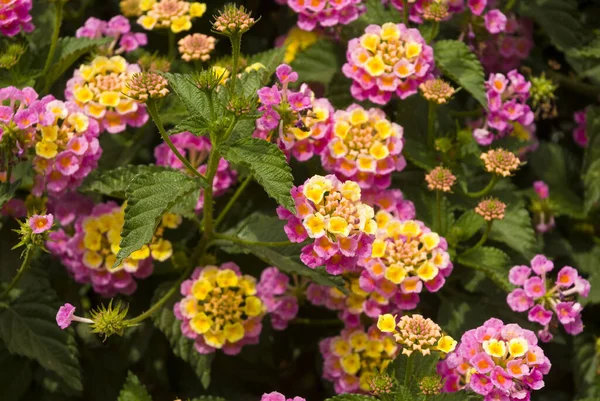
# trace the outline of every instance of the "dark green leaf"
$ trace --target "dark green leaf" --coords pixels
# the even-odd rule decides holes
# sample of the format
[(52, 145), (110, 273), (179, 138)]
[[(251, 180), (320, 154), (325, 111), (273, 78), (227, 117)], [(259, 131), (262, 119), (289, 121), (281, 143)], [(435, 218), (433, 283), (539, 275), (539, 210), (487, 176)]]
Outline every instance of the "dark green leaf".
[(243, 165), (249, 167), (258, 183), (261, 184), (269, 196), (276, 200), (279, 204), (290, 210), (294, 210), (295, 208), (290, 192), (293, 185), (293, 177), (285, 156), (278, 146), (274, 144), (258, 138), (244, 138), (230, 145), (223, 156), (230, 162)]
[(480, 247), (475, 250), (467, 254), (459, 255), (457, 262), (463, 265), (482, 272), (502, 289), (507, 292), (511, 291), (512, 287), (507, 278), (508, 274), (508, 270), (512, 267), (512, 263), (510, 257), (505, 253), (499, 249), (491, 247)]
[(31, 367), (31, 363), (28, 359), (15, 355), (11, 355), (4, 346), (0, 346), (0, 387), (2, 390), (3, 401), (18, 401), (24, 395), (31, 383), (33, 375)]
[(598, 159), (593, 162), (585, 173), (584, 177), (585, 193), (584, 204), (584, 208), (587, 213), (595, 207), (598, 203), (600, 199), (600, 159)]
[(284, 46), (274, 48), (251, 56), (248, 62), (248, 65), (251, 65), (255, 63), (260, 63), (264, 65), (266, 69), (267, 73), (263, 79), (263, 84), (267, 83), (270, 77), (275, 71), (275, 70), (283, 61), (285, 55), (286, 47)]
[(152, 401), (151, 397), (144, 385), (140, 382), (137, 376), (130, 371), (129, 371), (126, 379), (117, 401)]
[(352, 96), (350, 92), (351, 80), (346, 77), (341, 72), (337, 72), (333, 77), (331, 81), (327, 87), (326, 96), (325, 96), (331, 103), (335, 109), (344, 109), (351, 105), (355, 100)]
[(172, 135), (188, 131), (197, 136), (204, 136), (207, 134), (209, 126), (208, 120), (201, 116), (193, 115), (186, 118), (182, 121), (176, 124), (173, 128), (168, 131), (168, 135)]
[(448, 237), (449, 242), (455, 244), (458, 242), (466, 241), (478, 232), (485, 224), (485, 220), (473, 210), (468, 210), (467, 212), (463, 213), (451, 228)]
[(588, 139), (588, 143), (585, 149), (583, 168), (586, 172), (594, 161), (600, 160), (600, 108), (596, 107), (591, 107), (587, 110), (586, 117), (586, 135)]
[(210, 111), (209, 100), (206, 94), (197, 87), (190, 75), (186, 75), (174, 73), (163, 73), (164, 77), (168, 80), (170, 87), (187, 109), (190, 115), (204, 118), (209, 121), (211, 120)]
[(1, 207), (12, 198), (20, 186), (21, 182), (21, 178), (11, 183), (0, 183), (0, 207)]
[(525, 259), (529, 260), (535, 255), (537, 246), (535, 232), (532, 226), (531, 218), (528, 212), (523, 205), (509, 204), (506, 209), (505, 215), (503, 219), (494, 222), (489, 237), (492, 240), (502, 242), (521, 254)]
[(596, 348), (596, 338), (588, 333), (584, 333), (574, 338), (572, 351), (574, 356), (574, 376), (578, 397), (589, 397), (597, 400), (600, 395), (600, 377), (597, 373), (600, 366)]
[[(394, 360), (394, 367), (396, 370), (396, 378), (400, 384), (402, 384), (410, 390), (414, 392), (418, 391), (418, 384), (423, 377), (436, 375), (436, 365), (439, 359), (439, 353), (431, 353), (431, 355), (424, 355), (419, 352), (414, 352), (409, 356), (401, 354)], [(406, 371), (410, 364), (410, 370)]]
[(127, 205), (125, 211), (125, 220), (121, 236), (120, 248), (114, 266), (118, 266), (128, 256), (150, 242), (163, 214), (179, 203), (195, 196), (202, 182), (177, 171), (163, 171), (155, 173), (145, 173), (135, 177), (127, 189)]
[(429, 171), (436, 167), (439, 164), (436, 160), (435, 155), (427, 146), (427, 145), (411, 137), (406, 136), (403, 150), (403, 154), (407, 159), (418, 167), (423, 169)]
[(166, 167), (150, 165), (131, 165), (107, 171), (103, 171), (97, 170), (88, 176), (80, 188), (82, 192), (91, 192), (122, 199), (126, 198), (126, 190), (136, 176), (147, 173), (152, 173), (166, 171), (177, 171)]
[(580, 297), (579, 301), (583, 304), (592, 303), (600, 303), (600, 269), (598, 269), (598, 262), (600, 259), (600, 246), (597, 245), (589, 250), (582, 252), (574, 252), (570, 246), (568, 249), (576, 263), (575, 267), (580, 271), (587, 274), (591, 285), (590, 292), (588, 298)]
[(71, 329), (63, 332), (56, 323), (56, 308), (48, 303), (46, 299), (33, 292), (17, 299), (14, 304), (0, 310), (0, 337), (9, 352), (32, 359), (39, 363), (42, 367), (55, 373), (59, 376), (75, 390), (80, 392), (83, 388), (77, 351)]
[(487, 101), (485, 93), (484, 80), (484, 71), (477, 57), (464, 42), (456, 40), (444, 40), (435, 43), (433, 47), (436, 64), (442, 71), (456, 83), (469, 92), (483, 107), (487, 107)]
[(332, 79), (335, 74), (341, 67), (337, 58), (336, 46), (333, 42), (326, 40), (321, 40), (316, 43), (297, 55), (295, 59), (290, 66), (298, 73), (300, 82), (318, 82), (328, 84)]
[(367, 12), (360, 17), (359, 22), (362, 25), (376, 24), (379, 25), (389, 22), (401, 21), (402, 17), (399, 11), (394, 8), (393, 6), (389, 5), (386, 7), (382, 1), (378, 0), (367, 0), (366, 4)]

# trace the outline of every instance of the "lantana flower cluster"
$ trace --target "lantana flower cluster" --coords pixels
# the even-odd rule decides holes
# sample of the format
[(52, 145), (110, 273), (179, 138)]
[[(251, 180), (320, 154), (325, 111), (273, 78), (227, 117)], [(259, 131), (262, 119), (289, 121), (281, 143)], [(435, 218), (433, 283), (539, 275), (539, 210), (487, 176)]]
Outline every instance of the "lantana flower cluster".
[(346, 25), (358, 19), (366, 10), (363, 0), (313, 0), (309, 1), (301, 0), (287, 0), (287, 4), (294, 12), (298, 13), (298, 27), (307, 31), (312, 31), (318, 26), (325, 28), (332, 27), (339, 25)]
[(391, 172), (400, 171), (406, 166), (406, 162), (401, 153), (404, 145), (403, 130), (401, 126), (386, 119), (385, 113), (381, 109), (373, 108), (366, 110), (359, 105), (353, 104), (346, 110), (337, 110), (333, 117), (333, 124), (332, 137), (321, 157), (322, 164), (325, 170), (336, 173), (341, 178), (356, 181), (364, 189), (386, 189), (391, 183)]
[(343, 329), (339, 336), (327, 338), (321, 341), (319, 347), (324, 360), (323, 375), (325, 379), (333, 382), (336, 393), (368, 393), (371, 388), (371, 382), (377, 372), (385, 369), (397, 355), (399, 348), (391, 335), (379, 331), (376, 326), (371, 326), (366, 330), (362, 327)]
[(202, 17), (206, 11), (206, 4), (197, 2), (190, 3), (183, 0), (147, 0), (140, 2), (139, 6), (142, 13), (137, 20), (138, 24), (147, 30), (160, 29), (170, 29), (173, 33), (177, 33), (190, 30), (192, 26), (192, 19)]
[(297, 27), (292, 27), (285, 36), (281, 36), (276, 40), (276, 45), (285, 47), (284, 63), (290, 64), (296, 57), (298, 53), (306, 49), (317, 42), (321, 35), (316, 31), (306, 31)]
[(547, 276), (554, 268), (554, 263), (542, 255), (537, 255), (531, 261), (530, 266), (521, 265), (513, 267), (509, 273), (509, 279), (511, 283), (519, 287), (511, 292), (507, 297), (508, 304), (513, 311), (518, 312), (528, 311), (528, 319), (545, 327), (537, 333), (541, 341), (548, 342), (554, 337), (550, 332), (550, 327), (556, 327), (556, 321), (563, 325), (568, 334), (577, 335), (583, 331), (583, 324), (581, 319), (582, 305), (576, 301), (577, 294), (587, 298), (590, 290), (590, 283), (578, 274), (577, 270), (570, 266), (565, 266), (558, 272), (556, 280), (552, 282)]
[[(408, 3), (410, 21), (418, 24), (422, 23), (426, 20), (440, 21), (449, 19), (452, 15), (464, 11), (464, 0), (409, 0)], [(401, 11), (404, 11), (404, 4), (403, 0), (389, 0), (390, 4), (395, 8)]]
[(374, 218), (374, 211), (372, 207), (361, 202), (361, 188), (356, 182), (348, 181), (343, 182), (332, 175), (322, 176), (316, 175), (307, 180), (301, 187), (292, 187), (292, 194), (296, 207), (296, 214), (280, 206), (277, 211), (280, 218), (287, 220), (285, 231), (290, 241), (300, 243), (309, 237), (315, 241), (302, 249), (301, 258), (306, 265), (312, 268), (325, 265), (328, 272), (332, 274), (340, 274), (345, 271), (353, 271), (356, 267), (357, 260), (366, 256), (370, 253), (370, 246), (377, 227)]
[(4, 88), (0, 88), (0, 146), (12, 152), (19, 157), (23, 157), (28, 149), (35, 145), (36, 135), (36, 127), (44, 111), (37, 100), (38, 96), (37, 92), (31, 87), (26, 87), (22, 89), (23, 90), (10, 86)]
[(512, 70), (506, 75), (499, 73), (491, 74), (486, 84), (486, 94), (488, 102), (488, 113), (483, 127), (474, 130), (473, 135), (479, 144), (485, 146), (490, 145), (494, 140), (502, 138), (513, 131), (517, 123), (525, 127), (531, 125), (534, 121), (534, 114), (527, 102), (531, 85), (518, 71)]
[(417, 92), (420, 84), (433, 77), (434, 63), (433, 50), (425, 41), (418, 29), (408, 28), (403, 24), (386, 23), (381, 26), (377, 25), (369, 25), (362, 36), (349, 41), (347, 53), (347, 62), (342, 69), (343, 73), (352, 80), (351, 93), (358, 101), (369, 100), (374, 103), (383, 105), (388, 103), (395, 92), (402, 100)]
[(437, 368), (444, 381), (444, 391), (451, 392), (467, 389), (483, 396), (485, 401), (506, 400), (510, 401), (529, 400), (531, 392), (544, 387), (543, 377), (549, 372), (551, 365), (541, 348), (537, 345), (538, 339), (532, 331), (524, 329), (516, 324), (505, 324), (499, 319), (493, 318), (486, 321), (482, 326), (464, 333), (457, 348), (438, 364)]
[(120, 15), (112, 18), (108, 21), (104, 21), (94, 17), (89, 18), (76, 32), (76, 38), (86, 37), (92, 39), (99, 39), (105, 37), (112, 37), (114, 40), (107, 49), (110, 54), (116, 54), (129, 53), (147, 44), (147, 36), (143, 33), (131, 32), (131, 27), (128, 19)]
[(114, 56), (109, 58), (102, 56), (97, 56), (88, 64), (83, 64), (74, 72), (74, 76), (67, 83), (65, 94), (67, 100), (75, 101), (84, 111), (87, 115), (97, 120), (101, 130), (114, 134), (124, 131), (127, 126), (140, 127), (147, 122), (148, 116), (145, 106), (127, 96), (127, 82), (134, 74), (142, 71), (137, 64), (129, 64), (122, 56)]
[(298, 313), (298, 300), (291, 287), (289, 277), (281, 272), (275, 267), (267, 267), (261, 274), (260, 281), (257, 286), (257, 294), (263, 301), (270, 316), (273, 328), (277, 330), (283, 330), (287, 328), (289, 321), (295, 318)]
[(170, 258), (173, 252), (172, 243), (163, 237), (166, 228), (177, 228), (181, 222), (181, 216), (168, 213), (163, 216), (161, 223), (157, 229), (150, 244), (146, 245), (134, 252), (121, 263), (114, 267), (120, 247), (121, 235), (124, 222), (124, 206), (120, 206), (113, 202), (97, 204), (88, 216), (81, 216), (75, 221), (73, 234), (69, 234), (73, 229), (61, 229), (50, 234), (46, 245), (52, 254), (58, 257), (77, 282), (91, 284), (95, 292), (107, 297), (112, 297), (119, 293), (129, 295), (133, 293), (137, 287), (136, 279), (142, 279), (147, 277), (153, 272), (153, 260), (164, 261)]
[(173, 306), (175, 315), (181, 322), (181, 328), (183, 335), (191, 339), (195, 340), (194, 344), (197, 351), (202, 354), (210, 354), (221, 348), (225, 354), (232, 355), (238, 354), (244, 345), (258, 343), (258, 338), (262, 329), (261, 321), (267, 310), (264, 300), (257, 293), (257, 283), (254, 277), (247, 275), (242, 275), (238, 266), (233, 261), (217, 266), (207, 266), (197, 269), (193, 272), (192, 277), (181, 284), (181, 294), (183, 298)]
[(15, 36), (22, 31), (29, 33), (33, 31), (35, 27), (32, 22), (31, 10), (33, 4), (33, 0), (4, 0), (0, 6), (0, 34), (10, 37)]
[(186, 36), (178, 41), (178, 48), (182, 59), (188, 62), (195, 60), (206, 61), (210, 60), (210, 53), (214, 50), (216, 41), (214, 37), (198, 33), (194, 33)]
[(278, 392), (273, 392), (269, 393), (266, 393), (262, 396), (260, 401), (306, 401), (305, 399), (301, 397), (287, 398), (282, 394)]
[[(180, 153), (189, 160), (192, 165), (202, 174), (206, 174), (207, 166), (207, 162), (211, 149), (211, 144), (209, 138), (196, 136), (189, 132), (183, 132), (172, 136), (171, 134), (170, 139)], [(231, 168), (229, 162), (222, 158), (219, 161), (216, 174), (213, 183), (213, 196), (221, 196), (237, 181), (237, 172)], [(169, 167), (186, 171), (186, 167), (183, 164), (171, 150), (166, 143), (162, 143), (155, 148), (154, 153), (157, 165)], [(204, 190), (202, 188), (200, 194), (196, 208), (197, 211), (202, 210), (204, 205)]]
[(37, 102), (44, 113), (37, 126), (35, 151), (36, 155), (33, 160), (34, 170), (36, 174), (32, 191), (34, 195), (39, 196), (46, 190), (53, 195), (59, 195), (66, 191), (77, 188), (88, 174), (96, 168), (102, 152), (98, 141), (99, 129), (98, 123), (84, 114), (74, 102), (65, 102), (56, 100), (50, 95)]

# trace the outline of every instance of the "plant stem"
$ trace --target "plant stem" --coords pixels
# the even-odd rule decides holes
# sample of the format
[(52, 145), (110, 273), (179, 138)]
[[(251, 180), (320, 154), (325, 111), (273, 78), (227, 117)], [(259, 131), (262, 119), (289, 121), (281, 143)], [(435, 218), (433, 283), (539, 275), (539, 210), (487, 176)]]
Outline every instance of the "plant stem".
[(54, 59), (55, 54), (60, 33), (60, 28), (62, 24), (64, 2), (61, 0), (54, 2), (55, 10), (55, 15), (54, 28), (49, 51), (44, 67), (41, 77), (45, 77), (46, 81), (44, 89), (44, 93), (48, 91), (51, 84), (46, 78)]
[(436, 116), (436, 104), (432, 101), (428, 102), (428, 131), (427, 142), (429, 147), (433, 147), (435, 137), (434, 128)]
[(27, 245), (25, 252), (25, 257), (17, 273), (9, 284), (7, 288), (0, 294), (0, 299), (1, 299), (8, 295), (10, 292), (16, 285), (20, 280), (25, 272), (28, 270), (32, 260), (35, 248), (36, 247), (32, 244)]
[(408, 27), (409, 14), (408, 1), (409, 0), (403, 0), (403, 23)]
[(152, 118), (160, 133), (162, 138), (171, 150), (176, 156), (186, 167), (192, 174), (200, 178), (202, 181), (207, 182), (207, 178), (198, 171), (179, 151), (174, 145), (167, 134), (161, 121), (156, 106), (156, 102), (152, 99), (147, 102), (147, 108), (148, 112)]
[(214, 225), (215, 229), (217, 228), (224, 219), (229, 211), (233, 206), (238, 199), (242, 194), (245, 189), (249, 184), (252, 180), (252, 175), (248, 175), (248, 176), (237, 189), (226, 205), (220, 213), (216, 220)]
[(437, 211), (436, 220), (436, 226), (435, 228), (437, 233), (442, 234), (444, 233), (440, 231), (443, 229), (442, 228), (441, 207), (441, 191), (437, 190), (436, 193), (436, 207)]
[(435, 21), (434, 21), (432, 25), (432, 27), (430, 35), (428, 39), (427, 38), (427, 43), (431, 43), (437, 36), (439, 33), (439, 22)]
[(238, 243), (244, 245), (253, 245), (269, 247), (275, 247), (288, 246), (293, 244), (289, 241), (285, 241), (265, 242), (257, 241), (245, 240), (241, 238), (229, 236), (221, 234), (214, 234), (214, 238), (229, 241), (234, 243)]
[(571, 90), (597, 99), (600, 95), (600, 87), (588, 84), (585, 83), (576, 78), (564, 75), (553, 71), (548, 72), (549, 77), (556, 81), (560, 85), (566, 87)]
[(489, 183), (481, 191), (475, 192), (465, 192), (465, 195), (472, 198), (478, 198), (487, 195), (494, 187), (498, 181), (498, 176), (494, 175), (493, 176)]
[(409, 387), (410, 379), (412, 374), (413, 360), (413, 355), (411, 355), (406, 358), (408, 358), (406, 366), (404, 381), (403, 385), (406, 387)]
[(12, 162), (9, 157), (8, 162), (6, 174), (6, 178), (5, 182), (8, 184), (10, 184), (12, 175), (13, 167)]
[(207, 168), (208, 187), (204, 190), (204, 206), (203, 215), (204, 237), (206, 240), (210, 240), (213, 236), (214, 232), (213, 217), (213, 211), (214, 207), (213, 202), (213, 183), (216, 173), (220, 157), (219, 152), (213, 144), (213, 149), (209, 157)]
[(464, 256), (469, 254), (473, 252), (483, 245), (487, 240), (489, 233), (491, 230), (493, 224), (493, 220), (492, 220), (487, 223), (484, 233), (478, 242), (471, 248), (463, 252), (460, 256)]
[(235, 89), (235, 85), (238, 71), (239, 59), (241, 48), (241, 34), (236, 34), (231, 36), (230, 35), (230, 39), (232, 47), (232, 73), (230, 83), (230, 90), (233, 92)]
[(145, 312), (131, 319), (125, 320), (124, 323), (127, 326), (132, 326), (137, 324), (148, 318), (164, 305), (175, 293), (179, 288), (181, 283), (190, 275), (193, 268), (194, 264), (191, 264), (183, 273), (180, 277), (166, 293), (155, 303)]
[(176, 52), (176, 37), (175, 33), (171, 30), (169, 28), (168, 33), (168, 58), (171, 62), (175, 60)]

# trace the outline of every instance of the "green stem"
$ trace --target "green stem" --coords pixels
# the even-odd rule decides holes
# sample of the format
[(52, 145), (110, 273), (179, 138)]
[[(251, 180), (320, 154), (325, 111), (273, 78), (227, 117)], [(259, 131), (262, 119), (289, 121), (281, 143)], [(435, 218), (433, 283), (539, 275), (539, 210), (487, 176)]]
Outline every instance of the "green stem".
[(436, 207), (437, 211), (436, 220), (436, 232), (442, 234), (444, 233), (440, 231), (443, 229), (442, 228), (441, 207), (441, 199), (442, 199), (441, 195), (441, 191), (437, 190), (436, 193)]
[(487, 240), (489, 234), (491, 230), (493, 224), (493, 220), (492, 220), (487, 223), (484, 233), (478, 242), (472, 247), (469, 249), (463, 252), (460, 256), (465, 256), (473, 252), (482, 246)]
[(32, 260), (35, 248), (34, 245), (27, 245), (25, 252), (25, 257), (20, 267), (15, 276), (9, 284), (0, 295), (0, 299), (1, 299), (7, 296), (20, 280), (25, 272), (28, 270)]
[(439, 22), (435, 21), (434, 21), (432, 25), (432, 27), (430, 35), (427, 41), (427, 43), (431, 43), (437, 36), (439, 33)]
[(403, 0), (403, 22), (408, 28), (409, 15), (408, 0)]
[(208, 186), (204, 192), (204, 204), (203, 217), (204, 237), (207, 241), (211, 239), (214, 233), (213, 216), (213, 211), (214, 207), (213, 202), (213, 183), (216, 173), (220, 157), (218, 150), (213, 145), (213, 149), (209, 157), (207, 168), (207, 174)]
[(176, 54), (176, 36), (174, 32), (169, 29), (168, 32), (168, 58), (171, 62), (175, 60)]
[(465, 195), (472, 198), (477, 198), (482, 197), (488, 194), (494, 187), (498, 181), (498, 176), (494, 175), (493, 174), (492, 178), (485, 188), (477, 192), (465, 192)]
[(226, 205), (220, 213), (216, 220), (214, 225), (215, 229), (220, 225), (226, 216), (229, 211), (242, 194), (245, 189), (249, 184), (252, 180), (252, 175), (248, 175), (248, 176), (237, 189)]
[(588, 84), (585, 83), (576, 78), (564, 75), (553, 71), (548, 72), (549, 77), (556, 81), (560, 85), (565, 87), (571, 90), (597, 99), (600, 95), (600, 87)]
[(466, 111), (450, 111), (451, 116), (459, 118), (470, 117), (480, 117), (483, 113), (483, 109), (479, 108), (477, 109)]
[[(54, 2), (55, 8), (55, 15), (54, 28), (49, 51), (41, 77), (47, 77), (51, 67), (53, 63), (58, 41), (60, 33), (60, 28), (62, 24), (64, 2), (61, 0)], [(48, 92), (52, 83), (47, 78), (44, 89), (44, 92)]]
[(220, 234), (214, 234), (214, 238), (229, 241), (234, 243), (238, 243), (244, 245), (250, 245), (270, 247), (275, 247), (288, 246), (293, 244), (288, 241), (278, 241), (270, 242), (254, 241), (246, 240), (236, 237)]
[(241, 48), (241, 34), (236, 34), (231, 36), (230, 35), (230, 39), (232, 47), (232, 72), (230, 83), (230, 90), (233, 92), (235, 89), (235, 85), (238, 71), (239, 59)]
[(403, 385), (408, 388), (410, 383), (410, 380), (412, 375), (413, 359), (413, 355), (411, 355), (406, 358), (408, 358), (406, 366), (404, 381)]
[(10, 184), (12, 175), (13, 167), (11, 159), (11, 157), (7, 158), (8, 162), (6, 174), (6, 178), (5, 182), (8, 184)]
[(138, 324), (149, 317), (157, 311), (177, 292), (179, 288), (181, 283), (191, 274), (194, 264), (191, 264), (183, 273), (180, 277), (166, 293), (155, 303), (145, 312), (131, 319), (125, 320), (124, 323), (127, 326), (132, 326)]
[(152, 118), (160, 133), (162, 138), (171, 150), (181, 162), (185, 165), (189, 172), (198, 177), (203, 181), (207, 183), (207, 177), (203, 176), (179, 151), (174, 145), (167, 134), (161, 121), (157, 109), (156, 102), (152, 99), (147, 102), (147, 108), (148, 112)]
[(428, 146), (431, 147), (434, 145), (435, 136), (434, 129), (436, 117), (436, 103), (430, 101), (428, 104), (428, 137), (427, 135)]

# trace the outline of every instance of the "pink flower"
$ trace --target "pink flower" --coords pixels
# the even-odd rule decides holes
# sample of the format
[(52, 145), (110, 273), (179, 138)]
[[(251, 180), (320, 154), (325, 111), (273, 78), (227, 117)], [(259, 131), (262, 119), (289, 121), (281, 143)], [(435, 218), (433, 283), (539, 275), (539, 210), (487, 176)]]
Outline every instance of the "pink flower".
[(533, 187), (536, 193), (539, 197), (541, 199), (547, 199), (549, 196), (549, 188), (547, 184), (543, 181), (536, 181), (533, 183)]
[(270, 393), (266, 393), (262, 396), (260, 401), (306, 401), (304, 398), (298, 397), (291, 398), (287, 399), (284, 395), (278, 392), (272, 392)]
[(40, 215), (36, 214), (30, 217), (28, 221), (29, 226), (34, 234), (40, 234), (47, 231), (51, 229), (54, 221), (54, 216), (51, 214)]
[[(547, 310), (542, 306), (538, 304), (533, 307), (529, 312), (528, 317), (529, 321), (538, 323), (545, 326), (548, 325), (553, 315), (552, 311)], [(516, 310), (520, 312), (524, 310)]]
[(488, 12), (484, 17), (486, 29), (493, 34), (497, 34), (505, 31), (506, 28), (507, 18), (500, 10), (496, 9)]
[(473, 14), (478, 15), (478, 16), (482, 14), (484, 9), (487, 5), (487, 0), (467, 0), (467, 4)]
[(575, 282), (578, 277), (578, 273), (577, 270), (570, 266), (564, 266), (559, 272), (557, 278), (556, 284), (562, 287), (571, 287)]
[(532, 271), (530, 267), (522, 265), (518, 266), (514, 266), (509, 272), (509, 281), (513, 284), (518, 286), (522, 286), (529, 277), (531, 275)]
[(543, 275), (553, 270), (554, 266), (553, 262), (549, 260), (543, 255), (536, 255), (531, 261), (531, 266), (534, 272), (539, 275)]
[(76, 308), (69, 303), (65, 303), (64, 305), (60, 307), (57, 313), (56, 317), (56, 321), (59, 327), (64, 330), (71, 325), (72, 321), (76, 321), (89, 324), (94, 323), (92, 319), (82, 318), (74, 315)]
[(510, 307), (513, 311), (519, 312), (523, 312), (528, 310), (534, 305), (534, 300), (529, 296), (526, 293), (523, 289), (519, 288), (514, 290), (508, 294), (507, 298), (507, 302)]
[(280, 82), (284, 85), (288, 83), (292, 83), (297, 81), (299, 75), (295, 72), (293, 72), (290, 66), (286, 64), (280, 64), (276, 69), (276, 75)]
[(307, 31), (312, 31), (318, 25), (325, 27), (332, 27), (341, 24), (345, 25), (357, 19), (366, 9), (363, 4), (363, 0), (314, 0), (310, 1), (292, 0), (287, 0), (287, 4), (294, 12), (298, 13), (298, 27)]
[(531, 277), (525, 281), (523, 287), (527, 296), (531, 297), (535, 299), (543, 297), (546, 293), (546, 289), (543, 280), (539, 277)]

